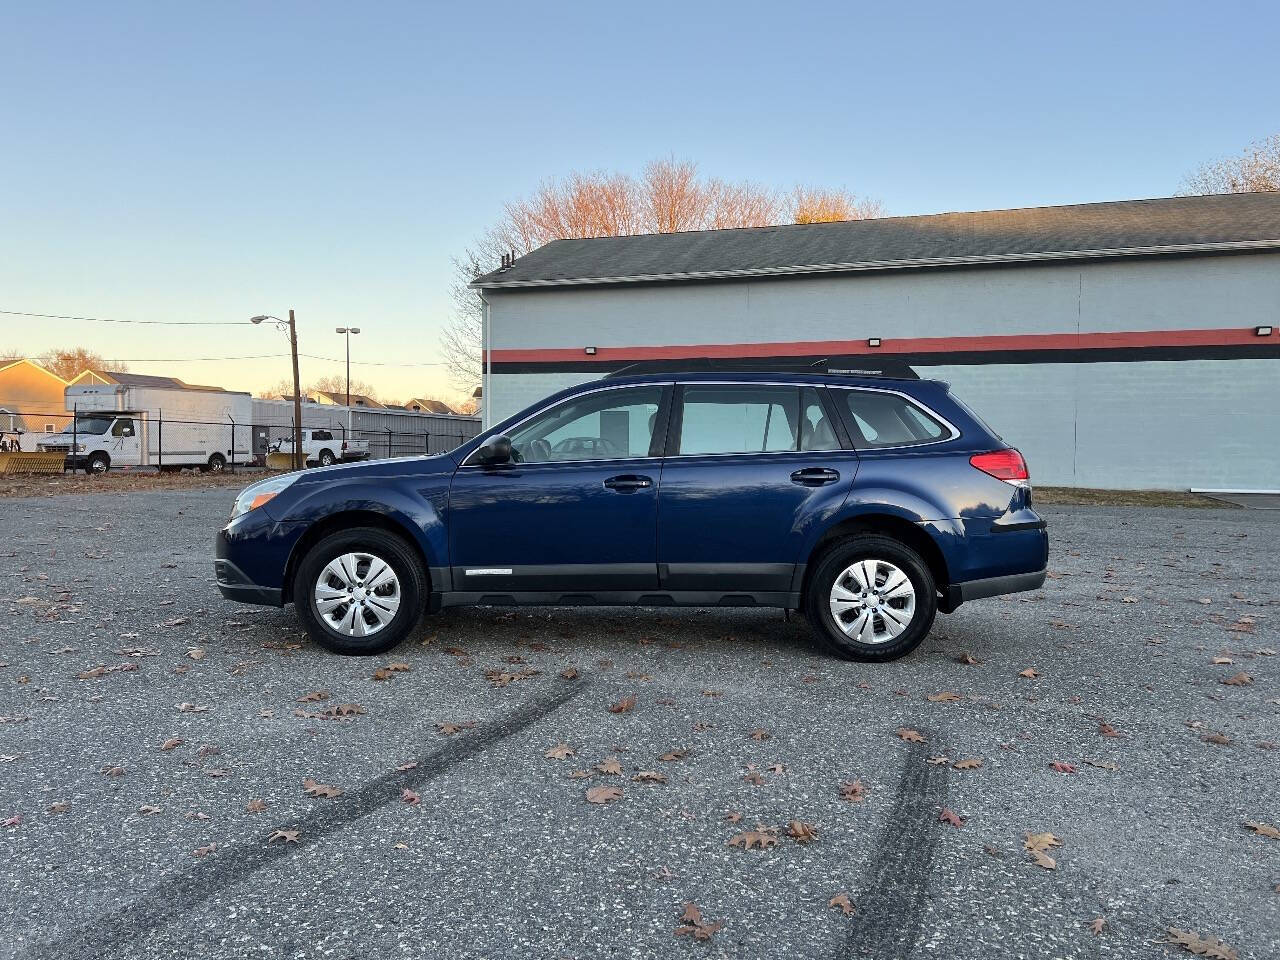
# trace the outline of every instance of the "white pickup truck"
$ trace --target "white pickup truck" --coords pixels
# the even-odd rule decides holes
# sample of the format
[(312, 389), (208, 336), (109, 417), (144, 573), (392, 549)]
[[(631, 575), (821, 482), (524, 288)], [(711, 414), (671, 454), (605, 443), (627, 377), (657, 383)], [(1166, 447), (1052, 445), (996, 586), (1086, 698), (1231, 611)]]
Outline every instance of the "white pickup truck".
[[(343, 439), (340, 431), (336, 433), (329, 429), (307, 428), (302, 430), (302, 449), (307, 463), (329, 466), (335, 463), (365, 460), (370, 456), (368, 440)], [(273, 451), (292, 455), (294, 447), (293, 437), (289, 436), (277, 441), (272, 447)]]

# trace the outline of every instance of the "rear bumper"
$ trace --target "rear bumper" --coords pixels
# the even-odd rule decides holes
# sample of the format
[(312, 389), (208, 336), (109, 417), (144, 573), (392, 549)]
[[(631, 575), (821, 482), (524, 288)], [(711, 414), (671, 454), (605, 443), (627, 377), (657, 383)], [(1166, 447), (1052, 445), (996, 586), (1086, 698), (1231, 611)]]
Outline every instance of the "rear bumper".
[(957, 596), (957, 604), (966, 601), (1035, 590), (1043, 586), (1047, 576), (1047, 568), (1036, 571), (995, 577), (950, 585), (949, 591), (955, 591)]

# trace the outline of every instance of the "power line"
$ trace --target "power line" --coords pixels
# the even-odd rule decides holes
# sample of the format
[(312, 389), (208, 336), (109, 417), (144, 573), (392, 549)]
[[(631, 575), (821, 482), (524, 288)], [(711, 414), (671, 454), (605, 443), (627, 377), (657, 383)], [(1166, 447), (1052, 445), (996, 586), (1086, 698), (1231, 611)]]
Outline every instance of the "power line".
[(121, 319), (48, 314), (7, 310), (0, 310), (0, 314), (25, 317), (75, 320), (127, 324), (152, 325), (206, 326), (225, 325), (245, 325), (250, 321), (176, 321)]

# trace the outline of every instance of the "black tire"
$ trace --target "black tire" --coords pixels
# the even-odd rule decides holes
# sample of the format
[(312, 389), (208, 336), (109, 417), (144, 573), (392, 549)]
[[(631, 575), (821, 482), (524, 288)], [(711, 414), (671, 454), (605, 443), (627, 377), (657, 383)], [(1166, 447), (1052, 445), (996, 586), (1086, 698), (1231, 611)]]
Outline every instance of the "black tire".
[[(309, 635), (318, 644), (333, 652), (345, 655), (377, 655), (393, 648), (410, 635), (421, 619), (429, 587), (426, 573), (416, 552), (408, 542), (400, 536), (378, 528), (358, 527), (330, 534), (311, 547), (298, 565), (293, 584), (293, 598), (297, 613)], [(368, 553), (386, 562), (397, 578), (399, 603), (392, 619), (374, 633), (361, 637), (353, 636), (334, 628), (317, 607), (315, 591), (328, 564), (337, 558), (351, 553)]]
[(326, 448), (321, 450), (319, 456), (318, 461), (320, 466), (325, 467), (331, 466), (338, 461), (332, 451)]
[(85, 470), (86, 474), (105, 474), (110, 468), (110, 456), (100, 450), (89, 455), (86, 461)]
[[(823, 646), (835, 655), (848, 660), (880, 662), (896, 659), (914, 650), (928, 634), (937, 612), (937, 591), (934, 579), (927, 565), (916, 551), (892, 537), (876, 534), (860, 534), (840, 541), (821, 556), (811, 576), (804, 600), (805, 614)], [(878, 642), (863, 640), (849, 634), (838, 624), (831, 606), (831, 595), (837, 580), (854, 564), (862, 561), (877, 561), (895, 566), (908, 578), (914, 591), (914, 608), (905, 628), (895, 637)], [(884, 616), (869, 608), (869, 629), (873, 637), (886, 622)], [(855, 622), (862, 608), (850, 607), (846, 622)], [(881, 601), (878, 596), (872, 600), (877, 610)], [(856, 588), (856, 582), (845, 580)]]
[(219, 453), (213, 453), (209, 458), (207, 464), (207, 470), (216, 473), (220, 473), (225, 470), (227, 462), (225, 457)]

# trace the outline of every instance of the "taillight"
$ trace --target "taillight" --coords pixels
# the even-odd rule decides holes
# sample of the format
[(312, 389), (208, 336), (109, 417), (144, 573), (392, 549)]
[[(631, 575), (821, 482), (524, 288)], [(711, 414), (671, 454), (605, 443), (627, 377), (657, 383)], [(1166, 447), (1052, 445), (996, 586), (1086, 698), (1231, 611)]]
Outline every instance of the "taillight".
[(345, 451), (347, 448), (347, 444), (344, 440), (341, 444), (341, 450)]
[(998, 479), (1011, 483), (1020, 485), (1029, 481), (1029, 472), (1025, 461), (1019, 451), (1011, 448), (972, 455), (970, 461), (972, 466)]

